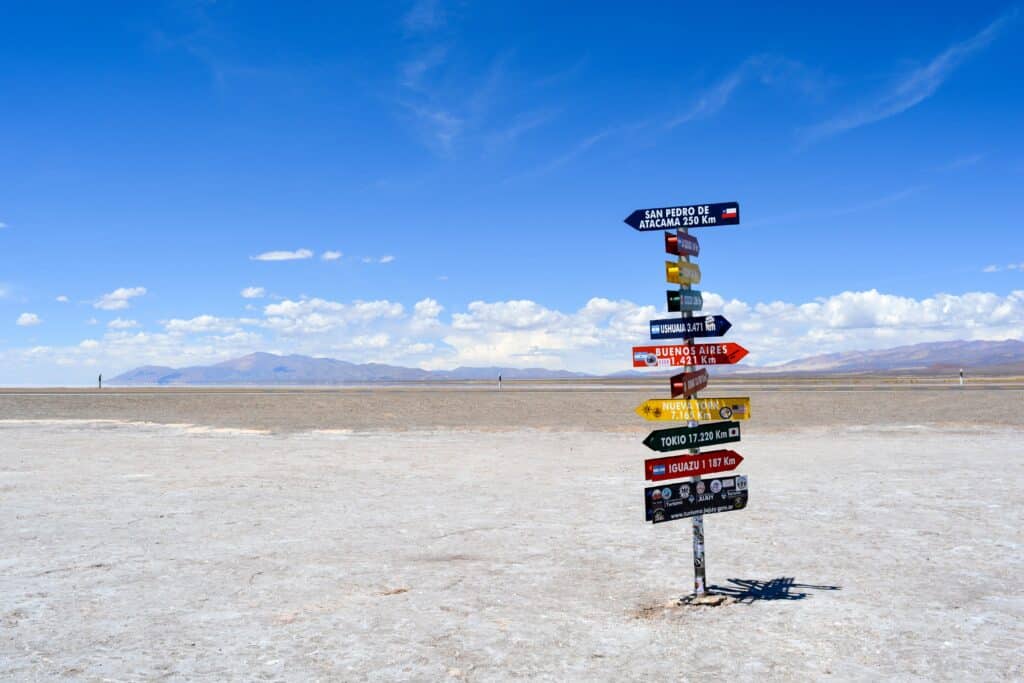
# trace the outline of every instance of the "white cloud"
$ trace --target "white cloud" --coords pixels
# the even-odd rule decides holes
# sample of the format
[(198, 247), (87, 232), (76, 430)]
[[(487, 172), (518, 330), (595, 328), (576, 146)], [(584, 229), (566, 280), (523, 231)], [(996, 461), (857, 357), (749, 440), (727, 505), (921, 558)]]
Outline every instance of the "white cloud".
[(129, 329), (138, 327), (139, 323), (134, 320), (128, 320), (120, 318), (113, 319), (107, 323), (107, 327), (111, 329), (120, 330)]
[(265, 318), (263, 325), (286, 335), (326, 333), (356, 323), (363, 324), (380, 319), (396, 319), (403, 315), (404, 309), (401, 304), (384, 300), (374, 301), (358, 301), (348, 304), (315, 298), (296, 301), (289, 300), (267, 305), (264, 310)]
[(55, 300), (58, 302), (63, 303), (67, 303), (69, 302), (69, 298), (65, 295), (58, 295)]
[(239, 321), (204, 314), (190, 319), (172, 319), (164, 322), (165, 329), (169, 334), (176, 335), (221, 332), (236, 332), (240, 331)]
[(983, 268), (983, 273), (991, 273), (998, 272), (1002, 269), (997, 265), (988, 265)]
[(386, 255), (379, 257), (363, 257), (362, 262), (367, 264), (371, 264), (375, 263), (380, 264), (387, 264), (393, 262), (395, 259), (395, 257), (391, 255)]
[[(166, 321), (164, 332), (152, 333), (111, 328), (95, 348), (76, 346), (6, 350), (8, 359), (31, 361), (31, 367), (99, 364), (110, 372), (145, 364), (179, 366), (215, 362), (258, 350), (332, 357), (359, 362), (383, 362), (432, 368), (450, 368), (460, 365), (536, 366), (605, 373), (630, 369), (630, 346), (648, 343), (648, 320), (668, 316), (653, 305), (596, 297), (575, 308), (560, 310), (531, 300), (475, 301), (449, 315), (440, 301), (425, 297), (408, 308), (388, 300), (339, 302), (314, 297), (268, 303), (258, 318), (221, 318), (211, 315)], [(752, 367), (782, 362), (816, 354), (889, 347), (931, 341), (1023, 338), (1024, 334), (1024, 289), (1003, 295), (987, 292), (940, 294), (918, 299), (869, 290), (844, 292), (807, 301), (743, 301), (705, 292), (705, 312), (725, 314), (734, 326), (723, 341), (738, 342), (752, 352), (744, 364)], [(17, 362), (0, 368), (11, 373)]]
[(263, 287), (252, 286), (241, 289), (241, 297), (248, 299), (253, 299), (265, 297), (265, 290)]
[(1016, 19), (1018, 11), (1012, 8), (969, 39), (952, 45), (936, 56), (928, 63), (913, 70), (871, 101), (810, 128), (805, 132), (804, 143), (811, 142), (889, 118), (910, 109), (933, 95), (959, 66), (972, 55), (990, 45), (1008, 25)]
[(79, 347), (84, 350), (91, 350), (99, 348), (100, 342), (94, 339), (86, 339), (79, 343)]
[(119, 288), (106, 294), (102, 295), (100, 299), (93, 304), (94, 308), (105, 310), (122, 310), (128, 308), (130, 304), (130, 299), (144, 295), (148, 292), (145, 287), (133, 287), (131, 288)]
[(250, 257), (251, 260), (262, 261), (278, 261), (301, 260), (313, 258), (313, 251), (304, 248), (293, 251), (273, 251), (265, 252), (255, 256)]
[(39, 325), (42, 321), (37, 314), (25, 312), (19, 315), (16, 322), (17, 325), (26, 327), (31, 326)]
[(384, 255), (386, 256), (382, 256), (379, 260), (379, 263), (383, 264), (387, 264), (393, 262), (395, 259), (395, 257), (391, 255)]
[(335, 261), (341, 259), (344, 254), (340, 251), (333, 250), (329, 250), (322, 253), (321, 258), (325, 261)]
[(9, 226), (5, 223), (1, 221), (0, 222), (0, 229), (3, 229), (8, 227)]

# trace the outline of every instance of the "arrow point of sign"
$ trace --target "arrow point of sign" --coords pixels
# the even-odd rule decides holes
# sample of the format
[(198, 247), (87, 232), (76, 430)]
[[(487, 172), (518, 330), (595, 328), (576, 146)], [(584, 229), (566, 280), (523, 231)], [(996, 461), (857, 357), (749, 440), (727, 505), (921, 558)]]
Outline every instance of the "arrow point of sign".
[(750, 352), (739, 344), (735, 344), (735, 348), (732, 354), (730, 354), (730, 359), (733, 363), (737, 362), (743, 358)]
[(728, 331), (732, 326), (731, 322), (723, 316), (721, 317), (722, 321), (721, 325), (722, 335), (728, 332)]
[(647, 447), (652, 450), (656, 450), (655, 447), (655, 443), (654, 433), (652, 432), (644, 439), (642, 443)]
[(624, 219), (624, 222), (631, 227), (635, 229), (638, 229), (640, 223), (641, 211), (639, 210), (635, 210)]

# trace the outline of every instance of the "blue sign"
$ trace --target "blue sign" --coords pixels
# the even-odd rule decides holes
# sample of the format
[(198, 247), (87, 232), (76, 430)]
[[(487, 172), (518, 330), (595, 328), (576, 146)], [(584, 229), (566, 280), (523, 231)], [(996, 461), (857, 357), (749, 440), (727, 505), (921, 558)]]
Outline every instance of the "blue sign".
[(731, 323), (723, 316), (718, 315), (710, 316), (701, 317), (664, 319), (650, 321), (650, 336), (652, 340), (680, 338), (715, 337), (723, 336), (731, 327)]

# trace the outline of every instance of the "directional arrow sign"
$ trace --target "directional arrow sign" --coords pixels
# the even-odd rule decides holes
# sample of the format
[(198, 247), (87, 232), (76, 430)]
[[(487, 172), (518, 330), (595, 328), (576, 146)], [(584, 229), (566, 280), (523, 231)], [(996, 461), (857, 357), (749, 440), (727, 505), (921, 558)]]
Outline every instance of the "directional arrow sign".
[(635, 409), (636, 413), (648, 420), (659, 421), (686, 421), (741, 420), (750, 418), (750, 399), (746, 397), (728, 397), (724, 398), (674, 399), (649, 399)]
[(748, 354), (747, 350), (738, 344), (730, 343), (712, 344), (645, 346), (633, 346), (633, 366), (637, 368), (735, 364)]
[(700, 291), (692, 290), (666, 290), (667, 308), (668, 312), (692, 312), (701, 310), (703, 306), (703, 301), (702, 294)]
[(724, 316), (716, 315), (696, 318), (684, 318), (662, 319), (650, 321), (650, 333), (651, 339), (691, 338), (702, 337), (712, 337), (723, 336), (731, 328), (731, 324)]
[(692, 455), (683, 455), (650, 459), (645, 460), (645, 475), (647, 480), (652, 481), (690, 477), (702, 476), (710, 474), (733, 471), (743, 460), (741, 455), (731, 450), (716, 450)]
[(685, 262), (665, 261), (666, 278), (667, 282), (677, 284), (696, 284), (700, 282), (701, 276), (700, 268), (695, 264)]
[(740, 423), (731, 421), (704, 424), (693, 427), (681, 427), (653, 431), (644, 439), (643, 444), (655, 451), (664, 452), (715, 445), (740, 441)]
[(677, 233), (665, 232), (665, 247), (666, 253), (674, 255), (691, 256), (695, 256), (699, 255), (699, 244), (696, 238), (681, 231), (677, 231)]
[(681, 395), (690, 396), (706, 388), (708, 381), (708, 372), (704, 369), (693, 372), (686, 372), (678, 374), (670, 378), (670, 384), (671, 396), (674, 398)]
[(738, 510), (746, 507), (748, 499), (747, 477), (735, 475), (686, 483), (649, 487), (645, 489), (645, 510), (647, 522), (659, 523), (693, 516)]
[(645, 231), (690, 227), (700, 227), (734, 225), (739, 224), (739, 206), (737, 202), (718, 203), (643, 209), (639, 209), (631, 213), (624, 221), (636, 230)]

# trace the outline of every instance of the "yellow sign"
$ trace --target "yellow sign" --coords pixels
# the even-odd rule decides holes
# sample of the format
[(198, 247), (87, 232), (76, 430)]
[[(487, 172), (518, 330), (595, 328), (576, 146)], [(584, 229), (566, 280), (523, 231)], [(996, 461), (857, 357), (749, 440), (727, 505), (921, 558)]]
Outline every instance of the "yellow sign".
[(647, 420), (668, 421), (748, 420), (751, 416), (750, 397), (725, 397), (722, 398), (672, 399), (649, 399), (636, 408), (635, 412)]
[(701, 279), (701, 272), (699, 267), (694, 263), (666, 261), (665, 264), (667, 282), (677, 284), (698, 284)]

